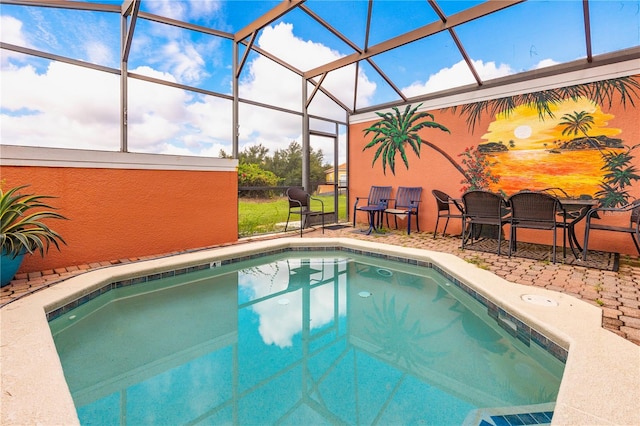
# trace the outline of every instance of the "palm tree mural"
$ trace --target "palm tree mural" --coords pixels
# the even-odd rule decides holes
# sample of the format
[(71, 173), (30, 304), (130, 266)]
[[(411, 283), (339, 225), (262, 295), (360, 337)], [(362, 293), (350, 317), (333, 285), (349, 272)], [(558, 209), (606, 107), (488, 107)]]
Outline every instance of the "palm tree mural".
[(640, 176), (634, 166), (630, 164), (633, 158), (631, 152), (640, 146), (640, 144), (630, 147), (626, 147), (626, 150), (622, 152), (609, 151), (601, 153), (605, 165), (601, 168), (606, 171), (600, 186), (600, 190), (596, 194), (604, 207), (615, 207), (624, 205), (629, 202), (630, 195), (627, 189), (634, 181), (640, 180)]
[(600, 141), (590, 137), (588, 133), (594, 123), (593, 117), (585, 111), (574, 111), (573, 113), (565, 114), (558, 125), (565, 126), (561, 134), (584, 135), (591, 144), (600, 152), (604, 164), (602, 168), (605, 172), (600, 186), (600, 190), (595, 194), (600, 200), (603, 207), (615, 207), (627, 204), (630, 196), (626, 188), (631, 185), (633, 181), (640, 180), (640, 175), (637, 174), (634, 166), (630, 164), (633, 158), (631, 153), (638, 145), (631, 147), (626, 147), (625, 152), (618, 152), (609, 150), (603, 151), (600, 147)]
[(592, 138), (588, 135), (588, 131), (592, 128), (594, 121), (593, 116), (586, 111), (579, 111), (581, 112), (573, 111), (575, 112), (563, 115), (559, 124), (560, 126), (564, 126), (562, 133), (562, 135), (569, 135), (573, 134), (575, 136), (579, 134), (583, 134), (591, 144), (600, 151), (600, 142)]
[[(536, 92), (483, 101), (440, 109), (444, 112), (450, 110), (455, 113), (459, 111), (459, 116), (465, 116), (469, 130), (473, 133), (482, 116), (486, 114), (493, 116), (504, 114), (508, 116), (519, 106), (531, 106), (537, 111), (539, 119), (554, 118), (552, 107), (568, 99), (576, 100), (580, 98), (587, 98), (598, 104), (612, 106), (615, 95), (619, 95), (622, 106), (626, 108), (627, 104), (635, 107), (635, 101), (640, 99), (640, 83), (630, 76), (626, 76), (566, 87), (562, 87)], [(422, 118), (434, 119), (433, 115), (425, 112), (415, 113), (422, 104), (412, 109), (409, 104), (402, 115), (394, 106), (395, 115), (391, 113), (375, 113), (382, 119), (364, 130), (366, 136), (370, 133), (374, 133), (374, 138), (363, 150), (379, 145), (373, 160), (372, 166), (381, 155), (385, 174), (387, 163), (395, 175), (395, 156), (399, 151), (407, 170), (410, 166), (406, 154), (405, 145), (409, 144), (418, 157), (420, 157), (420, 147), (422, 143), (433, 149), (449, 161), (462, 175), (468, 181), (472, 180), (463, 167), (437, 145), (421, 139), (417, 132), (424, 127), (433, 127), (448, 132), (449, 130), (434, 121), (418, 122)]]
[[(373, 132), (373, 139), (364, 147), (362, 151), (378, 146), (372, 162), (372, 167), (381, 156), (383, 171), (386, 175), (386, 168), (388, 164), (391, 171), (395, 176), (395, 157), (399, 153), (406, 168), (410, 169), (406, 152), (407, 145), (411, 148), (418, 158), (420, 157), (421, 144), (425, 144), (440, 153), (464, 175), (464, 170), (444, 151), (436, 145), (420, 137), (418, 131), (424, 128), (436, 128), (444, 132), (451, 133), (446, 127), (434, 121), (434, 115), (427, 112), (416, 112), (422, 104), (413, 108), (409, 104), (401, 114), (397, 107), (392, 108), (395, 113), (376, 113), (381, 119), (364, 130), (365, 137)], [(427, 121), (419, 121), (427, 118)]]

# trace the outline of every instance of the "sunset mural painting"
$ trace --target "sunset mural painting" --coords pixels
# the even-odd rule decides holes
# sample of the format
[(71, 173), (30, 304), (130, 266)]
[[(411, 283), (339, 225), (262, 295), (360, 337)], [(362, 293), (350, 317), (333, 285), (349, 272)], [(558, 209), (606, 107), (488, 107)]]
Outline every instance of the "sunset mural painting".
[[(474, 133), (484, 115), (493, 117), (477, 146), (470, 146), (458, 155), (460, 163), (456, 162), (446, 151), (432, 143), (425, 143), (444, 156), (461, 174), (462, 192), (472, 189), (485, 189), (509, 195), (523, 189), (537, 190), (552, 187), (560, 187), (571, 196), (582, 196), (598, 198), (603, 206), (612, 207), (627, 204), (632, 198), (628, 190), (640, 177), (634, 165), (634, 152), (640, 144), (626, 143), (621, 136), (624, 130), (608, 125), (616, 117), (602, 108), (610, 109), (615, 101), (623, 108), (636, 108), (636, 103), (640, 98), (640, 84), (634, 76), (629, 76), (491, 100), (442, 109), (441, 112), (451, 111), (465, 118), (470, 132)], [(378, 114), (383, 119), (364, 130), (366, 134), (383, 126), (382, 122), (392, 114)], [(363, 149), (370, 149), (381, 141), (377, 134)], [(383, 151), (387, 156), (389, 151), (380, 146), (374, 158), (372, 166)], [(405, 144), (402, 138), (391, 139), (398, 146)], [(408, 106), (404, 113), (417, 110)], [(409, 162), (403, 157), (407, 169)]]

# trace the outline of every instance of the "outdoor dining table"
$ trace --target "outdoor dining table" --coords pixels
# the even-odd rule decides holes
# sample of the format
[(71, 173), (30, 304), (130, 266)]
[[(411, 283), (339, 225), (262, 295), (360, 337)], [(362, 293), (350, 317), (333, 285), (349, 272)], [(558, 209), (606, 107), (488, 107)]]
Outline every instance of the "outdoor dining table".
[[(567, 220), (567, 237), (569, 241), (570, 248), (576, 259), (580, 258), (580, 254), (582, 248), (576, 236), (575, 227), (578, 223), (584, 219), (591, 208), (596, 207), (600, 202), (596, 199), (590, 198), (568, 197), (558, 198)], [(461, 199), (454, 200), (462, 205), (463, 200)]]
[(575, 231), (575, 226), (586, 217), (589, 210), (599, 204), (598, 199), (586, 198), (558, 198), (566, 215), (567, 223), (567, 236), (571, 250), (575, 257), (579, 259), (582, 248), (577, 238)]

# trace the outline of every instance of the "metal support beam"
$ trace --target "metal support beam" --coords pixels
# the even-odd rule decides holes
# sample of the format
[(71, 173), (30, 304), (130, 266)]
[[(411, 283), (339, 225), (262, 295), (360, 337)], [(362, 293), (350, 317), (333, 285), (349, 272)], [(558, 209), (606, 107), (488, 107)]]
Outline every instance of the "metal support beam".
[(239, 153), (239, 80), (240, 68), (238, 63), (239, 51), (239, 46), (237, 42), (233, 42), (233, 47), (233, 88), (232, 86), (233, 94), (232, 128), (232, 158), (238, 159)]
[(434, 22), (378, 44), (369, 48), (364, 52), (351, 54), (319, 67), (309, 70), (304, 74), (306, 78), (312, 78), (327, 72), (332, 71), (379, 54), (396, 48), (437, 33), (471, 21), (487, 15), (523, 2), (524, 0), (505, 0), (501, 1), (495, 1), (485, 2), (459, 13), (453, 15), (448, 18), (447, 22)]
[(123, 2), (121, 14), (125, 19), (125, 25), (127, 21), (127, 17), (129, 17), (129, 23), (126, 29), (124, 36), (121, 60), (127, 63), (129, 55), (134, 32), (137, 21), (140, 4), (140, 0), (129, 0), (124, 3)]
[(298, 6), (298, 4), (303, 3), (305, 0), (283, 0), (281, 3), (268, 12), (262, 15), (257, 19), (236, 33), (235, 34), (234, 39), (237, 43), (243, 40), (253, 33), (258, 31), (287, 13)]
[(306, 192), (310, 192), (310, 143), (309, 122), (309, 118), (307, 104), (307, 80), (302, 77), (302, 96), (303, 114), (302, 121), (303, 119), (302, 134), (302, 185)]

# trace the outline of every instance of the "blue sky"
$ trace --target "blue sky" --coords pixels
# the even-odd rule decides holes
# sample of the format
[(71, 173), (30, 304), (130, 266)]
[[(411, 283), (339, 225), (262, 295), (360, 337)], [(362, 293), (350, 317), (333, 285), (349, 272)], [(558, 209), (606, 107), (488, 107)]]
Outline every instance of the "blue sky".
[[(115, 150), (119, 147), (118, 133), (119, 83), (118, 76), (1, 50), (3, 88), (1, 96), (3, 143)], [(481, 77), (485, 80), (586, 57), (581, 0), (530, 1), (457, 27), (456, 32)], [(231, 101), (131, 79), (130, 88), (130, 147), (132, 151), (217, 156), (221, 148), (231, 153)], [(139, 19), (132, 45), (128, 71), (226, 95), (232, 94), (232, 41)], [(1, 41), (118, 69), (119, 65), (119, 14), (6, 5), (1, 5)], [(473, 79), (449, 34), (445, 32), (373, 57), (374, 62), (409, 97), (472, 83)], [(352, 49), (300, 10), (291, 11), (261, 31), (255, 45), (304, 71), (353, 53)], [(140, 10), (232, 33), (238, 31), (280, 2), (270, 1), (142, 0)], [(240, 77), (240, 97), (297, 111), (301, 111), (301, 82), (298, 76), (260, 55), (251, 53)], [(591, 0), (590, 7), (594, 55), (640, 45), (640, 1)], [(285, 148), (292, 140), (301, 141), (301, 117), (245, 105), (241, 108), (240, 147), (261, 143), (273, 150)], [(374, 1), (369, 46), (437, 20), (437, 16), (426, 1)], [(360, 47), (364, 47), (367, 1), (334, 1), (308, 0), (304, 4)], [(357, 108), (400, 99), (371, 65), (362, 62), (358, 75)], [(353, 107), (355, 66), (348, 66), (329, 74), (323, 85), (345, 104)], [(310, 104), (312, 113), (334, 118), (345, 118), (343, 111), (322, 95)], [(449, 15), (482, 2), (439, 1), (443, 12)]]

